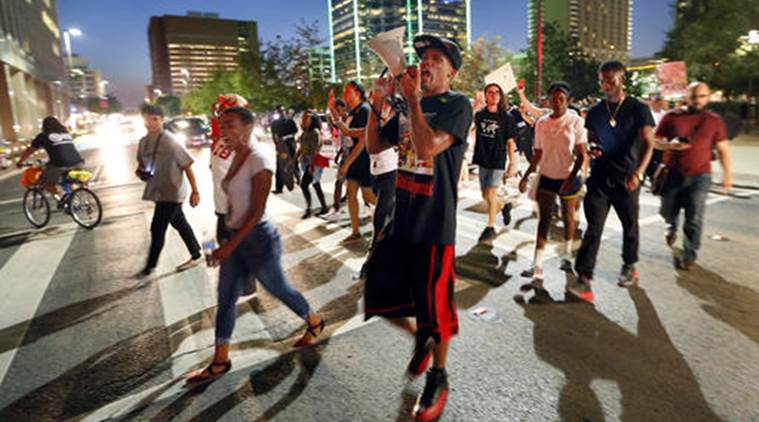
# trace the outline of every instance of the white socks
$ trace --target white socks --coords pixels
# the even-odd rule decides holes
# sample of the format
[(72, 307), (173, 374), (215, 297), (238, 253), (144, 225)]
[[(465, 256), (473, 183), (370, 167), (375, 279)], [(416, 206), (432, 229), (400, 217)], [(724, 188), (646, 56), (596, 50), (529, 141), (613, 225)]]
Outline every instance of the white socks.
[(536, 248), (535, 251), (533, 266), (536, 268), (542, 268), (543, 255), (544, 249), (540, 249)]

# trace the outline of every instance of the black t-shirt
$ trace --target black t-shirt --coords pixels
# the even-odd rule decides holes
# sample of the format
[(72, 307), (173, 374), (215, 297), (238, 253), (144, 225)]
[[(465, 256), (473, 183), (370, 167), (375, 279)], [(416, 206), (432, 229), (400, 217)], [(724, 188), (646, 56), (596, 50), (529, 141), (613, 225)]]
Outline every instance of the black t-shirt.
[[(640, 130), (643, 126), (655, 126), (652, 114), (648, 105), (635, 98), (626, 96), (615, 117), (616, 125), (611, 126), (611, 116), (616, 110), (618, 103), (609, 103), (607, 110), (606, 100), (601, 101), (592, 107), (588, 112), (584, 126), (595, 134), (595, 141), (601, 146), (603, 154), (599, 157), (592, 160), (591, 175), (603, 175), (623, 179), (634, 172), (640, 160), (641, 145)], [(593, 140), (589, 133), (589, 141)]]
[(476, 140), (474, 152), (473, 163), (488, 169), (497, 169), (504, 170), (507, 159), (507, 155), (506, 140), (516, 137), (516, 126), (514, 118), (508, 112), (501, 112), (491, 113), (487, 109), (483, 109), (475, 114), (474, 118), (476, 134)]
[(294, 140), (296, 133), (297, 135), (298, 129), (296, 124), (291, 118), (284, 117), (274, 121), (271, 126), (272, 134), (277, 136), (281, 140)]
[(83, 160), (73, 143), (71, 135), (67, 133), (52, 133), (48, 135), (41, 133), (32, 141), (31, 146), (35, 148), (44, 148), (49, 158), (49, 164), (58, 167), (71, 167), (80, 164)]
[[(370, 109), (369, 103), (363, 103), (349, 112), (350, 121), (348, 126), (352, 129), (357, 128), (363, 128), (367, 126)], [(370, 166), (370, 159), (366, 147), (364, 146), (356, 160), (351, 164), (351, 169), (369, 172)], [(355, 137), (351, 137), (354, 148), (358, 143), (359, 139)]]
[(451, 91), (435, 96), (422, 98), (421, 106), (427, 121), (432, 129), (447, 132), (455, 138), (453, 144), (447, 149), (430, 160), (418, 160), (411, 140), (410, 125), (405, 115), (397, 115), (381, 128), (382, 136), (399, 149), (399, 165), (396, 183), (396, 200), (393, 224), (393, 236), (411, 244), (455, 244), (457, 193), (457, 185), (466, 146), (466, 140), (472, 120), (472, 109), (469, 100), (463, 95)]

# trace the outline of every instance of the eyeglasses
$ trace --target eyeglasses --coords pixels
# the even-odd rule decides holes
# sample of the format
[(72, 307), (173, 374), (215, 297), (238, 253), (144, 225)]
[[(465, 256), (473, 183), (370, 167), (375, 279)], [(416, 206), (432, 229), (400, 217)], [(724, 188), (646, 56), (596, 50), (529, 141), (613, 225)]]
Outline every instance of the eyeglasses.
[(486, 91), (486, 95), (500, 95), (500, 92), (498, 91)]

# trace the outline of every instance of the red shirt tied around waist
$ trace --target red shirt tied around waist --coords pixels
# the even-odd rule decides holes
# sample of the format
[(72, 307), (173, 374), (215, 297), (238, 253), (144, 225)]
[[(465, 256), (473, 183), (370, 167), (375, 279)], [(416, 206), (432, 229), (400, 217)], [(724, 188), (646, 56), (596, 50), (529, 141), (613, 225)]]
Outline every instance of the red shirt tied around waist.
[(713, 151), (717, 143), (727, 139), (727, 133), (725, 125), (721, 117), (710, 111), (693, 111), (685, 109), (678, 109), (668, 113), (663, 117), (656, 130), (656, 136), (671, 139), (678, 137), (689, 138), (691, 147), (687, 149), (678, 151), (664, 151), (663, 162), (670, 165), (672, 170), (684, 176), (692, 176), (711, 173), (711, 161), (713, 157)]

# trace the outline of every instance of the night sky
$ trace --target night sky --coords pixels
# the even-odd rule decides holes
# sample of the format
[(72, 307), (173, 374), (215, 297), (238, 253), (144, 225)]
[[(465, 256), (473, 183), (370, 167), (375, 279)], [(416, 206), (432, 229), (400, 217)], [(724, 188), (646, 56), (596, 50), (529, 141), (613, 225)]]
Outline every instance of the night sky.
[[(118, 1), (58, 0), (59, 20), (62, 29), (77, 27), (83, 32), (83, 37), (72, 38), (73, 52), (80, 54), (90, 61), (90, 66), (102, 70), (104, 79), (109, 80), (108, 91), (117, 96), (125, 106), (137, 106), (144, 98), (144, 85), (151, 83), (151, 74), (147, 36), (149, 17), (167, 14), (184, 15), (189, 10), (219, 13), (222, 18), (257, 21), (260, 39), (265, 43), (279, 33), (285, 36), (291, 35), (291, 29), (302, 19), (309, 21), (318, 20), (324, 37), (328, 38), (327, 17), (327, 0), (227, 0), (223, 1), (197, 0), (138, 0)], [(472, 0), (472, 37), (500, 35), (505, 48), (515, 51), (525, 48), (527, 40), (527, 0)], [(648, 57), (660, 49), (666, 33), (672, 24), (668, 3), (662, 0), (633, 0), (633, 36), (632, 57)]]

